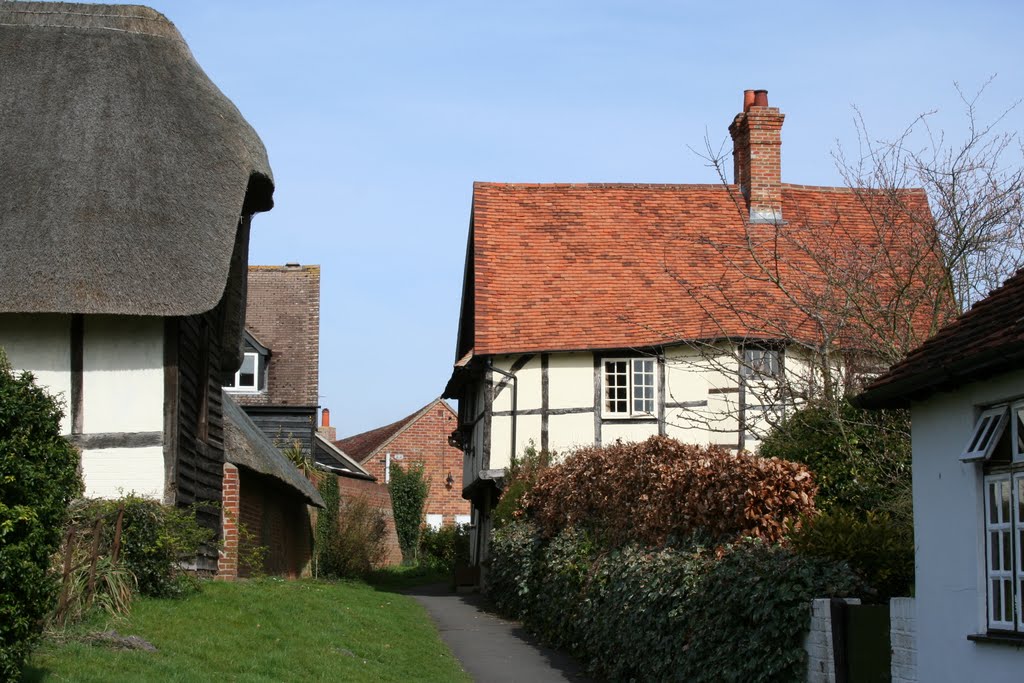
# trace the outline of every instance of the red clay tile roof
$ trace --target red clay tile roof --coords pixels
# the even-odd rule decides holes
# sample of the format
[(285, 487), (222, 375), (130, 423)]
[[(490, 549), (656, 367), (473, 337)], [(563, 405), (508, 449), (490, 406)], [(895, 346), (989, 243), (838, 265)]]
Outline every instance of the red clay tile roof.
[[(735, 185), (537, 184), (475, 183), (470, 246), (458, 351), (460, 357), (473, 346), (475, 355), (652, 346), (687, 340), (739, 337), (818, 339), (814, 321), (786, 300), (755, 263), (752, 252), (764, 257), (777, 249), (783, 278), (793, 288), (793, 297), (810, 306), (827, 291), (835, 296), (837, 287), (827, 282), (821, 262), (827, 260), (855, 272), (866, 272), (864, 261), (908, 255), (935, 265), (930, 216), (923, 191), (901, 191), (894, 221), (878, 221), (879, 207), (887, 203), (884, 195), (846, 189), (782, 185), (784, 226), (751, 225), (748, 231), (756, 249), (747, 249), (743, 215), (747, 212)], [(916, 310), (909, 332), (917, 342), (929, 333), (927, 314)], [(875, 283), (882, 305), (899, 294)], [(861, 335), (907, 334), (907, 330), (861, 331)], [(910, 267), (905, 263), (892, 266), (906, 275)]]
[(448, 405), (438, 398), (411, 414), (391, 424), (335, 441), (333, 444), (359, 463), (363, 463), (407, 427), (436, 404), (440, 403), (450, 410)]
[(1024, 270), (1020, 270), (1000, 287), (940, 331), (874, 382), (857, 399), (859, 404), (869, 408), (908, 407), (911, 400), (921, 400), (936, 392), (953, 389), (963, 384), (984, 379), (994, 374), (1024, 367)]

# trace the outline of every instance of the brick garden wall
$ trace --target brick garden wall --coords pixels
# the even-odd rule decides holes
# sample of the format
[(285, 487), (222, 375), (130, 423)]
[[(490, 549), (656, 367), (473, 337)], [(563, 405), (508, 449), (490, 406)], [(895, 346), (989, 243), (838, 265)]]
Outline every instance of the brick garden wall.
[[(463, 453), (448, 444), (448, 435), (457, 427), (457, 417), (446, 405), (438, 403), (400, 433), (378, 453), (361, 464), (381, 482), (385, 481), (385, 467), (386, 453), (404, 455), (401, 464), (423, 463), (430, 487), (424, 514), (441, 514), (445, 525), (454, 524), (456, 515), (470, 515), (470, 503), (461, 497), (462, 487)], [(446, 479), (450, 472), (454, 480), (451, 486), (446, 485)]]
[(255, 545), (267, 548), (262, 569), (266, 574), (294, 578), (308, 574), (312, 551), (312, 529), (306, 501), (299, 493), (272, 478), (225, 463), (223, 484), (225, 489), (222, 505), (223, 544), (218, 563), (218, 578), (227, 579), (251, 576), (253, 568), (246, 565), (246, 559)]

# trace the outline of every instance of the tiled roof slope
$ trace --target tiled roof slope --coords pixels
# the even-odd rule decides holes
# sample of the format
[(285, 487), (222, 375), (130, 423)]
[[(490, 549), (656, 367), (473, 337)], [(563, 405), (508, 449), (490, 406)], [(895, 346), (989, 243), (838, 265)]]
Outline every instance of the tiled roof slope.
[[(796, 338), (813, 343), (817, 339), (813, 323), (759, 272), (745, 241), (748, 233), (762, 256), (778, 250), (780, 267), (797, 298), (813, 299), (829, 288), (819, 262), (873, 258), (928, 249), (931, 221), (925, 194), (917, 189), (899, 193), (900, 213), (894, 220), (879, 221), (877, 207), (887, 202), (880, 193), (782, 184), (782, 227), (769, 224), (744, 226), (745, 207), (736, 185), (540, 184), (475, 183), (467, 289), (464, 297), (458, 354), (475, 347), (475, 355), (544, 351), (652, 346), (681, 341), (729, 337)], [(922, 311), (911, 324), (917, 340), (927, 337), (929, 317)], [(883, 284), (875, 283), (883, 298), (889, 295)], [(932, 250), (924, 259), (936, 262)]]
[(944, 328), (870, 385), (856, 400), (862, 405), (870, 408), (907, 407), (911, 400), (920, 400), (935, 392), (952, 389), (962, 384), (983, 379), (996, 373), (1021, 367), (1024, 360), (1024, 270), (1020, 270), (1000, 287)]
[(244, 405), (281, 405), (304, 406), (318, 405), (319, 317), (320, 305), (320, 267), (316, 265), (295, 265), (275, 266), (257, 265), (249, 267), (246, 315), (246, 328), (258, 339), (271, 350), (266, 392), (259, 394), (235, 394), (235, 400)]
[(394, 423), (335, 441), (334, 445), (359, 463), (362, 463), (390, 441), (418, 418), (439, 402), (448, 407), (441, 399), (436, 399), (424, 407)]

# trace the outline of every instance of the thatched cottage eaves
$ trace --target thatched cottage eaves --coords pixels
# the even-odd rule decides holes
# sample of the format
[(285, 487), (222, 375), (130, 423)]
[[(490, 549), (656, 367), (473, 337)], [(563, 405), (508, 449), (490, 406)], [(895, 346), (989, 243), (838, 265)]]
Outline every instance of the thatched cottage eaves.
[(232, 103), (205, 75), (175, 27), (159, 12), (140, 6), (29, 2), (1, 3), (0, 11), (0, 246), (0, 312), (38, 312), (177, 316), (202, 313), (218, 305), (227, 283), (241, 215), (270, 209), (274, 182), (263, 143)]

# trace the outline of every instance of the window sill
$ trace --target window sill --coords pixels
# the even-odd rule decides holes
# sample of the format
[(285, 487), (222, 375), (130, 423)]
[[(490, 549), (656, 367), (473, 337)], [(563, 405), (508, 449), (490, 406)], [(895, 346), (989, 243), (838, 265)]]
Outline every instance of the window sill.
[(617, 414), (608, 414), (602, 413), (602, 419), (612, 421), (640, 421), (657, 422), (657, 416), (652, 414), (639, 414), (635, 415)]
[(1012, 645), (1018, 648), (1024, 647), (1024, 634), (1014, 633), (1008, 633), (990, 632), (979, 634), (971, 634), (967, 636), (967, 639), (974, 642), (999, 644), (1004, 645)]

